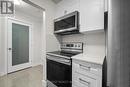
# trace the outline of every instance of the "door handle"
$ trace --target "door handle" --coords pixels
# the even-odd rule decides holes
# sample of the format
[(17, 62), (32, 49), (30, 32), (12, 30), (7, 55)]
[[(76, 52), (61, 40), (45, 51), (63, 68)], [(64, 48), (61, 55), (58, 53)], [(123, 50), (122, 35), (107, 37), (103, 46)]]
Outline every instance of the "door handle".
[(12, 50), (12, 48), (8, 48), (8, 50)]

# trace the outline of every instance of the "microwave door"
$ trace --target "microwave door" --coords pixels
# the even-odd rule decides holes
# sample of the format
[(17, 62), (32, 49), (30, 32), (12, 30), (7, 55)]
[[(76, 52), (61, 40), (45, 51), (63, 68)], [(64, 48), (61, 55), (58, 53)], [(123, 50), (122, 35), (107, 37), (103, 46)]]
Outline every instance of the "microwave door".
[(71, 14), (70, 14), (61, 18), (55, 20), (54, 25), (54, 29), (55, 33), (59, 33), (71, 31), (76, 30), (78, 30), (78, 17), (77, 13), (73, 14), (75, 13)]
[(70, 28), (75, 27), (75, 17), (73, 16), (71, 17), (70, 17), (66, 19), (65, 19), (55, 22), (55, 31), (66, 29)]

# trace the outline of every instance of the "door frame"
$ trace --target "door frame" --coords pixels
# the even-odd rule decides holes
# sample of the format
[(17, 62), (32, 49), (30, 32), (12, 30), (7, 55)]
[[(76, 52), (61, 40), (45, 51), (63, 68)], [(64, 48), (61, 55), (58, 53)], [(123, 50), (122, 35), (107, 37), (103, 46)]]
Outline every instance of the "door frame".
[(32, 67), (32, 24), (27, 23), (17, 19), (9, 18), (7, 20), (7, 27), (8, 25), (7, 30), (8, 30), (7, 33), (7, 43), (8, 41), (7, 45), (8, 47), (6, 48), (10, 49), (8, 48), (12, 48), (12, 23), (21, 24), (22, 25), (29, 26), (29, 63), (26, 63), (13, 66), (12, 65), (12, 49), (11, 51), (9, 50), (8, 50), (7, 65), (7, 73), (9, 73), (13, 72), (27, 68)]

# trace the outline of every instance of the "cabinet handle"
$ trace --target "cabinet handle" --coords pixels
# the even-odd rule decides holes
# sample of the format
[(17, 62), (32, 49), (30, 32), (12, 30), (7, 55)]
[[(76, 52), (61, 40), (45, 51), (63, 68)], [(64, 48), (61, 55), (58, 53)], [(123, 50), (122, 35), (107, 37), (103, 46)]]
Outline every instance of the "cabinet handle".
[(80, 83), (81, 83), (88, 86), (89, 87), (90, 86), (90, 82), (84, 80), (80, 78), (79, 79)]
[(70, 63), (70, 61), (68, 60), (58, 60), (65, 63)]
[(8, 50), (12, 50), (12, 48), (8, 48)]
[(81, 68), (88, 71), (98, 71), (98, 69), (96, 68), (88, 67), (80, 64), (80, 68)]
[(84, 69), (85, 70), (90, 71), (91, 67), (84, 66), (80, 64), (80, 68)]

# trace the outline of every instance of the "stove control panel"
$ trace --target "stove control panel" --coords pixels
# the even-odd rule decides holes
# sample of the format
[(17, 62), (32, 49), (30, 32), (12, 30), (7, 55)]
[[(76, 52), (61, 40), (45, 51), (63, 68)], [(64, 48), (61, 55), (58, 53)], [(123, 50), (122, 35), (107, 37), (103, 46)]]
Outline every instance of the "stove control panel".
[(77, 49), (82, 50), (83, 48), (83, 43), (82, 42), (78, 42), (76, 43), (62, 43), (61, 46), (62, 49)]

